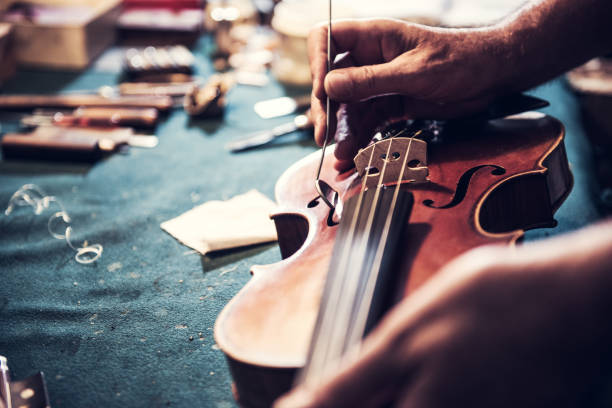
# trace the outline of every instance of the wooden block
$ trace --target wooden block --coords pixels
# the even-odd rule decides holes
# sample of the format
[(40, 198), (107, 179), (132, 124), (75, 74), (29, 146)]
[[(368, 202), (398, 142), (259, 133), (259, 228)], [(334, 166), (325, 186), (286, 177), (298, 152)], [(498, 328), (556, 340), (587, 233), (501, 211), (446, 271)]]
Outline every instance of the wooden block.
[(72, 6), (81, 8), (86, 7), (92, 7), (92, 13), (79, 21), (68, 23), (40, 23), (24, 21), (14, 23), (14, 30), (15, 52), (18, 63), (24, 65), (63, 69), (72, 69), (79, 70), (87, 67), (89, 63), (105, 49), (114, 43), (116, 35), (115, 24), (121, 9), (121, 0), (39, 0), (30, 2), (46, 7), (53, 6), (63, 7)]

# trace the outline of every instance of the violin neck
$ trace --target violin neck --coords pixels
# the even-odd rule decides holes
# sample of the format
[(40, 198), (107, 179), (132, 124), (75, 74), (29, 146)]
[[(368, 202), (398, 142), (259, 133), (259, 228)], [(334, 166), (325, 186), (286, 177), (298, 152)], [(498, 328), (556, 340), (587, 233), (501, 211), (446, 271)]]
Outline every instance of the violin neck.
[(345, 204), (334, 247), (320, 307), (312, 338), (306, 365), (297, 376), (297, 383), (317, 384), (328, 371), (334, 369), (350, 351), (356, 349), (365, 335), (371, 330), (389, 305), (390, 293), (396, 280), (396, 275), (392, 269), (401, 234), (412, 208), (413, 196), (409, 191), (383, 185), (367, 190), (349, 199)]

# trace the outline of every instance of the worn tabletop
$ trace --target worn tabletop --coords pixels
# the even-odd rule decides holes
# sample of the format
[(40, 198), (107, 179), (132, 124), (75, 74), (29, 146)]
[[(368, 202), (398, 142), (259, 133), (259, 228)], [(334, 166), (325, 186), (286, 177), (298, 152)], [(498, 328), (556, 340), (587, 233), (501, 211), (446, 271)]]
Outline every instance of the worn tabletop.
[[(6, 356), (17, 380), (40, 370), (45, 372), (53, 407), (116, 406), (130, 407), (187, 406), (226, 407), (235, 406), (230, 389), (231, 379), (222, 353), (214, 343), (213, 322), (222, 308), (249, 279), (249, 265), (273, 263), (281, 258), (277, 245), (269, 244), (200, 257), (160, 229), (160, 223), (209, 200), (226, 199), (254, 188), (272, 198), (275, 181), (289, 165), (316, 149), (306, 133), (299, 133), (271, 147), (236, 155), (225, 151), (225, 144), (250, 132), (286, 122), (292, 117), (262, 120), (253, 112), (253, 102), (300, 91), (286, 88), (274, 82), (263, 88), (239, 86), (230, 91), (225, 118), (214, 120), (190, 120), (182, 110), (173, 111), (158, 125), (159, 147), (149, 150), (135, 149), (88, 166), (79, 165), (0, 161), (0, 205), (4, 211), (12, 194), (24, 184), (33, 183), (61, 200), (73, 220), (74, 240), (103, 244), (103, 256), (91, 266), (75, 263), (74, 253), (63, 241), (52, 239), (46, 228), (51, 209), (37, 217), (29, 208), (20, 208), (9, 216), (0, 215), (0, 354)], [(529, 232), (528, 240), (579, 228), (601, 217), (591, 200), (591, 151), (580, 123), (576, 101), (560, 79), (531, 92), (552, 102), (545, 112), (559, 118), (566, 125), (568, 153), (575, 179), (574, 189), (555, 217), (559, 222), (557, 229)], [(89, 89), (116, 83), (120, 75), (101, 64), (95, 64), (83, 73), (23, 71), (3, 88), (5, 93), (43, 93)], [(207, 39), (196, 44), (197, 71), (204, 76), (212, 72), (207, 57)], [(0, 121), (5, 129), (11, 124)]]

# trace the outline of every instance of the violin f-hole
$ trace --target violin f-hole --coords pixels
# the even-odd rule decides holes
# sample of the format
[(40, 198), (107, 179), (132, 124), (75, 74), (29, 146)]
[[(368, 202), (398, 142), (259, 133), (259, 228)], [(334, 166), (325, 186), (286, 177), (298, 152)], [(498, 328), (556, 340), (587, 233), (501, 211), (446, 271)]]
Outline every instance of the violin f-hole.
[[(327, 220), (327, 225), (331, 227), (339, 224), (339, 222), (334, 219), (335, 211), (337, 206), (338, 200), (338, 194), (334, 190), (334, 195), (332, 203), (334, 204), (333, 208), (330, 208), (328, 213)], [(321, 197), (317, 195), (317, 197), (310, 201), (307, 205), (308, 208), (313, 208), (319, 205), (321, 201)]]
[(506, 173), (506, 170), (502, 167), (497, 165), (488, 164), (476, 166), (466, 171), (460, 178), (457, 184), (457, 188), (451, 201), (445, 205), (437, 206), (432, 199), (423, 200), (423, 204), (428, 207), (436, 209), (447, 209), (455, 207), (463, 201), (467, 193), (469, 187), (469, 183), (472, 177), (476, 172), (485, 167), (490, 167), (494, 169), (491, 172), (492, 175), (500, 176)]

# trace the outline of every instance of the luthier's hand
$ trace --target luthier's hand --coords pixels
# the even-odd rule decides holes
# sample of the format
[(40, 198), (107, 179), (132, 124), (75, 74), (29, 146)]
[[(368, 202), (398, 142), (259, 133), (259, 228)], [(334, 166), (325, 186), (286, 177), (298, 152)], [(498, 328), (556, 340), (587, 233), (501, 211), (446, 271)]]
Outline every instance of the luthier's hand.
[[(338, 117), (337, 150), (336, 155), (341, 161), (351, 160), (358, 149), (369, 141), (377, 128), (386, 121), (404, 118), (446, 118), (472, 112), (482, 108), (499, 92), (495, 84), (499, 82), (498, 55), (504, 51), (489, 49), (493, 43), (490, 31), (441, 30), (394, 20), (337, 21), (332, 27), (333, 43), (332, 57), (348, 51), (347, 56), (336, 64), (334, 70), (327, 75), (327, 26), (320, 26), (311, 32), (309, 39), (309, 52), (313, 80), (312, 109), (315, 122), (315, 138), (320, 145), (324, 140), (326, 128), (326, 98), (327, 94), (335, 103), (332, 118)], [(336, 120), (332, 120), (330, 125), (332, 134), (336, 131)], [(338, 112), (338, 103), (342, 103)]]
[[(526, 6), (495, 25), (476, 29), (452, 29), (434, 28), (393, 20), (350, 20), (334, 22), (332, 29), (332, 57), (347, 52), (347, 56), (327, 75), (327, 26), (318, 26), (308, 38), (311, 69), (313, 81), (312, 108), (317, 142), (322, 145), (326, 132), (326, 95), (332, 99), (331, 132), (337, 139), (336, 155), (339, 160), (337, 167), (348, 167), (358, 149), (369, 142), (375, 130), (387, 121), (408, 118), (443, 119), (472, 113), (485, 107), (492, 99), (507, 93), (523, 91), (552, 78), (590, 58), (610, 51), (612, 34), (612, 8), (607, 0), (541, 0), (528, 2)], [(336, 133), (336, 118), (340, 119)]]
[(316, 389), (299, 388), (278, 403), (276, 407), (379, 407), (392, 400), (399, 407), (422, 408), (470, 407), (474, 408), (557, 407), (576, 407), (591, 406), (603, 397), (601, 392), (610, 378), (612, 327), (610, 320), (612, 309), (612, 221), (582, 232), (516, 249), (491, 247), (474, 250), (448, 265), (441, 273), (395, 308), (366, 340), (357, 359), (348, 363)]

